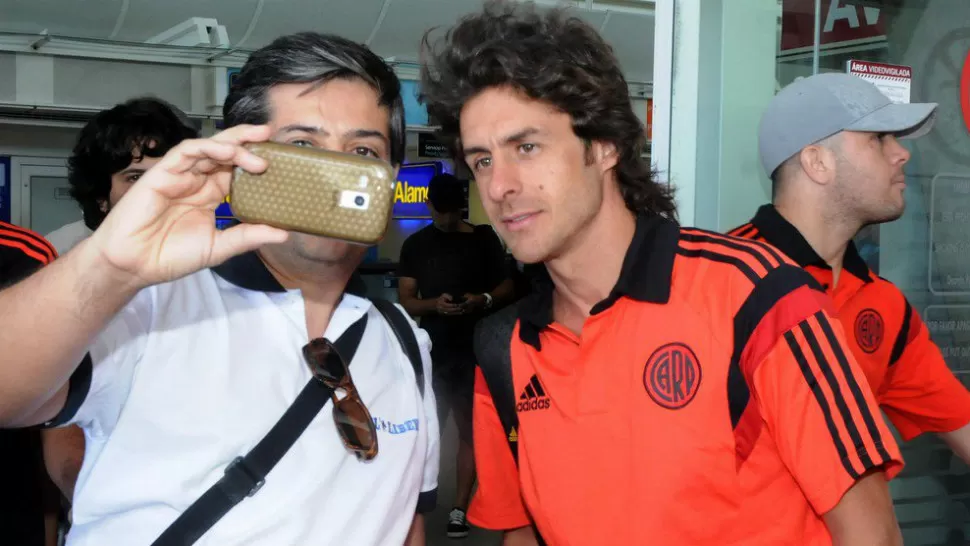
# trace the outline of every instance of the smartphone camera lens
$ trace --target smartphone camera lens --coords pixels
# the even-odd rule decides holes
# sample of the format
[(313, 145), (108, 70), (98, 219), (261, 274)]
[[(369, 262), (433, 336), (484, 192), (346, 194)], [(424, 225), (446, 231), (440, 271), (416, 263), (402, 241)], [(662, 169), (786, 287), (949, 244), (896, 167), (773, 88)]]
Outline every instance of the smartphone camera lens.
[(365, 202), (365, 198), (359, 195), (355, 197), (354, 202), (356, 206), (360, 207), (364, 206)]

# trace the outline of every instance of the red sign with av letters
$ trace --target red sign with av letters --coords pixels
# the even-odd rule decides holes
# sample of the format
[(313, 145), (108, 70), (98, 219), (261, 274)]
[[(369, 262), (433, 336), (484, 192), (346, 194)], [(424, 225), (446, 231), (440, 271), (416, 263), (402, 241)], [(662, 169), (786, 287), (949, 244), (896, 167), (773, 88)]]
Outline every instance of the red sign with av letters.
[[(885, 15), (880, 8), (860, 6), (851, 0), (821, 0), (820, 33), (820, 47), (833, 47), (845, 42), (850, 42), (885, 36), (886, 32)], [(814, 43), (815, 9), (815, 0), (783, 0), (782, 11), (782, 33), (780, 49), (783, 52), (813, 47)]]

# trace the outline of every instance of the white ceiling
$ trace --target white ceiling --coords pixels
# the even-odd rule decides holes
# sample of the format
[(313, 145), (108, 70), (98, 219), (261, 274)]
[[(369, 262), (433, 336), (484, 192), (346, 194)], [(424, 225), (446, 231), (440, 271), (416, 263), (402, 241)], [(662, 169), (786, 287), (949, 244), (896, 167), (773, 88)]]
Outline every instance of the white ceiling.
[[(261, 47), (278, 35), (305, 30), (336, 33), (359, 42), (367, 42), (380, 55), (402, 61), (417, 61), (419, 41), (425, 30), (431, 27), (451, 25), (458, 17), (479, 9), (482, 0), (0, 0), (0, 31), (38, 33), (46, 30), (53, 35), (141, 42), (192, 17), (214, 18), (227, 29), (231, 46), (249, 49)], [(652, 82), (654, 29), (653, 0), (564, 0), (575, 5), (572, 11), (600, 30), (614, 49), (630, 82)]]

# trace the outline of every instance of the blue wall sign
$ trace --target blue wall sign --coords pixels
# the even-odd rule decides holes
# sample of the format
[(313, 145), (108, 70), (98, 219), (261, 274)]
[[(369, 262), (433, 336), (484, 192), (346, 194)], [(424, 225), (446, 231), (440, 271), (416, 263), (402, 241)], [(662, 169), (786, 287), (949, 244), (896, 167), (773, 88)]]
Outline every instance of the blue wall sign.
[(443, 173), (441, 162), (429, 162), (427, 163), (409, 164), (401, 167), (399, 172), (394, 194), (393, 217), (401, 219), (408, 218), (430, 218), (430, 213), (426, 204), (429, 181), (436, 175)]
[(10, 157), (4, 156), (0, 156), (0, 221), (11, 222), (11, 187), (12, 183), (11, 178), (11, 161)]

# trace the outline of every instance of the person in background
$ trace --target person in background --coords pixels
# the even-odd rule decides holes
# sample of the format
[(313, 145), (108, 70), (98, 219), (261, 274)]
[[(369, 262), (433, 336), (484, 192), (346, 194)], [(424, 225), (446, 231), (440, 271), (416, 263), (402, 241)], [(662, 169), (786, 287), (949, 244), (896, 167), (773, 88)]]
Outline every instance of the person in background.
[[(805, 272), (768, 245), (678, 226), (670, 188), (654, 179), (644, 158), (645, 130), (631, 106), (627, 82), (611, 49), (589, 24), (562, 9), (540, 10), (532, 2), (492, 1), (432, 40), (425, 35), (421, 91), (430, 116), (440, 123), (439, 138), (471, 167), (488, 217), (519, 261), (544, 264), (545, 271), (532, 294), (520, 303), (507, 362), (482, 362), (475, 385), (474, 438), (480, 485), (468, 512), (471, 523), (506, 532), (505, 545), (534, 543), (532, 525), (549, 544), (604, 545), (649, 543), (667, 545), (786, 544), (895, 546), (902, 544), (886, 481), (903, 467), (899, 450), (829, 309), (828, 299)], [(490, 390), (496, 376), (508, 378), (501, 390)], [(514, 415), (518, 426), (506, 430), (504, 420)]]
[[(76, 144), (68, 161), (70, 192), (81, 208), (84, 219), (66, 225), (48, 234), (47, 239), (62, 256), (98, 228), (111, 210), (140, 177), (176, 145), (186, 139), (197, 138), (198, 134), (184, 113), (162, 100), (150, 96), (132, 99), (96, 114), (80, 131)], [(68, 500), (72, 499), (75, 485), (84, 458), (84, 434), (78, 426), (42, 430), (45, 465), (52, 479)]]
[[(419, 356), (412, 360), (375, 304), (361, 295), (353, 274), (367, 249), (339, 241), (252, 224), (217, 230), (214, 211), (227, 195), (235, 167), (261, 174), (268, 165), (244, 145), (268, 140), (371, 157), (399, 167), (405, 156), (405, 125), (400, 83), (390, 66), (363, 45), (335, 36), (308, 32), (281, 37), (250, 55), (222, 107), (228, 129), (209, 139), (188, 139), (175, 146), (128, 191), (94, 233), (62, 257), (0, 294), (0, 427), (80, 424), (87, 440), (85, 465), (77, 484), (69, 544), (149, 544), (162, 535), (169, 544), (187, 544), (201, 535), (207, 544), (338, 545), (424, 544), (423, 512), (433, 509), (437, 487), (438, 429), (431, 380), (430, 341), (397, 307), (390, 307), (411, 330)], [(268, 454), (248, 455), (266, 436), (299, 400), (312, 400), (322, 382), (337, 389), (263, 481)], [(328, 340), (339, 345), (345, 333), (360, 342), (352, 355), (329, 350)], [(225, 515), (216, 522), (202, 514)]]
[[(0, 429), (0, 535), (2, 543), (20, 546), (55, 546), (57, 539), (57, 519), (59, 511), (59, 492), (45, 472), (39, 431), (31, 429)], [(57, 257), (55, 248), (39, 234), (0, 220), (0, 290), (25, 278)]]
[(513, 285), (508, 277), (504, 248), (494, 231), (487, 225), (474, 226), (463, 220), (463, 208), (467, 203), (461, 181), (449, 174), (439, 174), (429, 182), (427, 204), (433, 220), (431, 224), (408, 237), (402, 245), (399, 261), (399, 301), (409, 314), (420, 319), (421, 326), (431, 338), (435, 393), (437, 398), (439, 423), (445, 423), (450, 412), (453, 416), (459, 433), (457, 460), (457, 489), (455, 505), (449, 516), (447, 535), (452, 538), (465, 538), (469, 532), (465, 517), (475, 480), (475, 464), (472, 440), (472, 398), (475, 362), (472, 347), (472, 335), (476, 322), (492, 310), (509, 302), (513, 294)]
[(935, 120), (937, 104), (894, 104), (871, 83), (848, 74), (822, 74), (800, 80), (783, 89), (768, 106), (760, 123), (759, 144), (763, 167), (772, 180), (772, 203), (762, 206), (750, 222), (731, 231), (732, 235), (769, 243), (806, 269), (832, 298), (838, 317), (850, 339), (849, 344), (885, 414), (907, 442), (925, 432), (938, 434), (964, 462), (970, 464), (970, 393), (949, 368), (916, 310), (893, 283), (876, 275), (861, 257), (852, 239), (863, 227), (894, 221), (904, 213), (906, 180), (903, 171), (911, 155), (899, 140), (918, 138), (930, 131)]
[(45, 236), (62, 256), (98, 228), (108, 213), (142, 175), (173, 147), (183, 140), (198, 137), (198, 133), (184, 113), (163, 100), (151, 97), (141, 97), (132, 99), (96, 114), (81, 130), (68, 162), (70, 193), (80, 206), (83, 216), (82, 220), (67, 224)]

